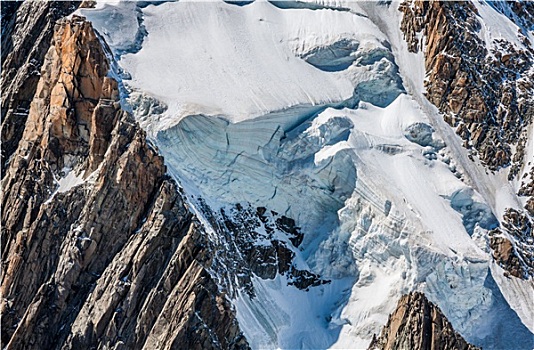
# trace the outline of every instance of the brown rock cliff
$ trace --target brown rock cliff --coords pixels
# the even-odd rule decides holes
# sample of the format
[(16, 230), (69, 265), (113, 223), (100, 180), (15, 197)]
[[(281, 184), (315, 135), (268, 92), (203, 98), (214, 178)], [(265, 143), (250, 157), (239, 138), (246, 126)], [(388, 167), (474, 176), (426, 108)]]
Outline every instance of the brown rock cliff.
[[(524, 151), (527, 135), (527, 126), (533, 121), (534, 109), (534, 86), (531, 79), (534, 50), (524, 33), (518, 33), (518, 37), (523, 40), (526, 48), (521, 50), (506, 40), (495, 40), (488, 48), (478, 34), (481, 29), (477, 9), (470, 1), (406, 1), (399, 7), (403, 14), (401, 29), (404, 33), (410, 51), (424, 50), (427, 76), (425, 83), (428, 100), (438, 107), (449, 124), (457, 128), (457, 132), (464, 141), (464, 146), (469, 149), (476, 155), (492, 170), (511, 165), (510, 180), (517, 175), (524, 162)], [(533, 27), (534, 3), (502, 2), (494, 5), (498, 11), (499, 6), (510, 7), (510, 13), (517, 13), (511, 19), (528, 28)], [(418, 39), (417, 33), (423, 33), (422, 40)], [(516, 146), (515, 153), (512, 146)]]
[(53, 35), (55, 22), (75, 10), (79, 3), (75, 1), (27, 1), (23, 2), (2, 2), (2, 26), (1, 53), (2, 67), (1, 78), (2, 92), (1, 113), (2, 119), (1, 142), (2, 140), (1, 155), (2, 178), (5, 173), (9, 159), (15, 151), (22, 136), (28, 114), (30, 104), (33, 98), (40, 76), (40, 70), (46, 53)]
[(421, 293), (417, 292), (402, 296), (399, 301), (395, 310), (390, 316), (386, 325), (383, 329), (379, 337), (374, 337), (368, 349), (379, 350), (428, 350), (476, 350), (478, 348), (466, 342), (459, 334), (455, 332), (452, 326), (442, 313), (439, 308), (432, 303)]
[(102, 47), (89, 23), (75, 16), (70, 20), (62, 20), (57, 24), (41, 70), (41, 74), (20, 141), (2, 181), (2, 282), (1, 286), (2, 346), (9, 349), (112, 348), (118, 349), (247, 348), (247, 343), (239, 329), (233, 309), (208, 272), (211, 263), (204, 230), (189, 210), (175, 183), (166, 176), (163, 160), (147, 143), (145, 134), (128, 114), (120, 109), (116, 82), (107, 76), (109, 65)]

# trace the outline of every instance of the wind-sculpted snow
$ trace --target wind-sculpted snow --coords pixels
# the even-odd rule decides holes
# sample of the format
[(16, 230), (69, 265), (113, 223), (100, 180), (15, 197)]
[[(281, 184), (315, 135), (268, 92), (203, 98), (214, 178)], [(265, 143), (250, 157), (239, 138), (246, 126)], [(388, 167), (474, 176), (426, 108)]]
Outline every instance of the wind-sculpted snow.
[(102, 28), (100, 34), (104, 36), (106, 42), (116, 55), (118, 56), (126, 52), (137, 52), (141, 47), (142, 39), (146, 32), (141, 23), (141, 13), (138, 7), (140, 3), (132, 1), (122, 3), (118, 7), (116, 3), (100, 3), (96, 9), (80, 9), (79, 13), (83, 15), (89, 16), (95, 28)]
[[(389, 103), (402, 89), (392, 61), (392, 55), (384, 44), (385, 37), (368, 19), (358, 13), (325, 9), (280, 9), (267, 2), (254, 2), (243, 7), (225, 3), (179, 2), (164, 3), (157, 6), (131, 2), (102, 4), (95, 10), (82, 11), (102, 34), (119, 59), (120, 65), (132, 77), (128, 82), (131, 88), (147, 92), (173, 108), (176, 118), (198, 113), (210, 115), (221, 114), (234, 121), (248, 119), (290, 107), (306, 104), (317, 105), (340, 102), (352, 98), (356, 85), (369, 82), (369, 88), (396, 91), (393, 97), (389, 91), (386, 99)], [(368, 86), (362, 85), (358, 92), (363, 100), (374, 95), (366, 92)], [(379, 74), (389, 70), (392, 74)]]
[(327, 9), (339, 11), (350, 11), (351, 9), (347, 7), (336, 6), (337, 4), (332, 6), (328, 5), (328, 4), (310, 1), (290, 0), (269, 0), (270, 3), (279, 8), (284, 9), (305, 9), (314, 10)]
[(352, 53), (356, 51), (359, 43), (346, 40), (341, 40), (326, 47), (318, 47), (303, 55), (303, 58), (309, 63), (322, 70), (331, 72), (344, 70), (350, 67), (356, 59)]

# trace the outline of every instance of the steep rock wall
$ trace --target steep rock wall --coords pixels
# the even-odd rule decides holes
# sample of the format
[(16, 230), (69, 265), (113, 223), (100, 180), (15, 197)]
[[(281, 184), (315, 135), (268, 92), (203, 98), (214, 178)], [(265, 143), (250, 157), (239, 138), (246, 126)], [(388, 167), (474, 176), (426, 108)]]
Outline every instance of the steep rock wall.
[(424, 294), (418, 292), (414, 292), (402, 297), (399, 301), (396, 308), (390, 316), (379, 337), (374, 337), (369, 349), (377, 350), (410, 349), (416, 350), (431, 349), (436, 349), (444, 350), (448, 349), (463, 350), (474, 350), (480, 349), (466, 342), (459, 334), (455, 332), (452, 326), (442, 313), (441, 310), (427, 299)]
[(2, 346), (9, 349), (72, 348), (248, 348), (247, 343), (240, 331), (231, 306), (207, 271), (211, 261), (203, 228), (189, 210), (175, 183), (166, 176), (163, 159), (146, 141), (146, 135), (128, 114), (120, 109), (116, 82), (107, 76), (109, 64), (90, 23), (76, 16), (56, 24), (20, 141), (3, 179), (2, 214)]
[(28, 114), (29, 107), (34, 95), (39, 79), (39, 73), (46, 53), (53, 35), (55, 22), (75, 10), (80, 3), (76, 1), (27, 1), (22, 3), (16, 2), (6, 2), (2, 4), (2, 51), (1, 55), (2, 65), (1, 79), (2, 89), (1, 95), (2, 99), (1, 106), (2, 126), (1, 135), (2, 146), (1, 153), (2, 177), (3, 177), (10, 158), (15, 151), (22, 135)]

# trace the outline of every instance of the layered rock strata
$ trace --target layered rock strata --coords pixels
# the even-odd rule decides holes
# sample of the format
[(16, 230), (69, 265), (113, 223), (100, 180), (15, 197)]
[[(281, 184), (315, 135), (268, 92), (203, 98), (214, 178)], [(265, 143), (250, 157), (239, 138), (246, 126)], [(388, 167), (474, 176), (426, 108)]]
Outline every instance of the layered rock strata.
[(2, 346), (10, 349), (139, 348), (248, 348), (247, 343), (239, 329), (232, 306), (207, 271), (212, 261), (203, 228), (191, 213), (175, 183), (166, 176), (163, 160), (147, 142), (145, 134), (128, 114), (121, 110), (116, 82), (107, 76), (109, 65), (101, 45), (89, 23), (74, 15), (71, 20), (62, 20), (55, 25), (54, 34), (46, 55), (24, 129), (2, 181), (2, 282), (1, 286)]

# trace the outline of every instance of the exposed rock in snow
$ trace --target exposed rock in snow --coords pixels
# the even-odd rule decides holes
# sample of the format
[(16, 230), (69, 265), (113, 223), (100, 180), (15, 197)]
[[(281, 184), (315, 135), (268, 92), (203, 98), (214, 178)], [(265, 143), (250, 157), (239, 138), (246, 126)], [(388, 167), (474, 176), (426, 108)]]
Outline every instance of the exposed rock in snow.
[(399, 301), (396, 309), (390, 316), (387, 324), (383, 329), (379, 337), (374, 337), (368, 349), (378, 350), (407, 349), (444, 349), (471, 350), (480, 349), (468, 343), (456, 332), (438, 307), (431, 302), (421, 293), (416, 292), (403, 296)]
[(498, 228), (490, 233), (490, 245), (493, 250), (493, 255), (497, 263), (512, 275), (519, 278), (530, 279), (534, 274), (534, 229), (532, 221), (525, 212), (509, 208), (504, 214), (502, 228)]

